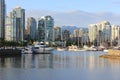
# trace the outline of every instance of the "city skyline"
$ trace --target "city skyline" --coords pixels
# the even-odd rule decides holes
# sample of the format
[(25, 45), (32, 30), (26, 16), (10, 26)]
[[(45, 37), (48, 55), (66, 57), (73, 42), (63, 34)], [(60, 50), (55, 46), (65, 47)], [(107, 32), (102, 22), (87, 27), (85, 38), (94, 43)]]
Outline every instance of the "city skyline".
[[(115, 24), (120, 25), (120, 14), (119, 9), (120, 1), (116, 0), (112, 1), (104, 0), (98, 1), (94, 0), (88, 1), (89, 0), (79, 1), (68, 1), (63, 0), (59, 1), (54, 0), (50, 1), (46, 0), (42, 1), (38, 0), (30, 1), (31, 2), (20, 0), (11, 0), (12, 3), (11, 4), (9, 0), (6, 0), (7, 8), (7, 12), (11, 11), (11, 10), (17, 6), (20, 6), (26, 10), (26, 18), (29, 17), (35, 17), (36, 21), (37, 20), (42, 16), (50, 15), (51, 16), (55, 19), (55, 25), (57, 26), (61, 26), (68, 25), (82, 27), (88, 27), (88, 25), (92, 23), (96, 23), (105, 20), (111, 22), (113, 24)], [(34, 4), (36, 5), (32, 6), (30, 6)], [(64, 18), (64, 22), (63, 20)], [(43, 4), (40, 4), (41, 3)]]

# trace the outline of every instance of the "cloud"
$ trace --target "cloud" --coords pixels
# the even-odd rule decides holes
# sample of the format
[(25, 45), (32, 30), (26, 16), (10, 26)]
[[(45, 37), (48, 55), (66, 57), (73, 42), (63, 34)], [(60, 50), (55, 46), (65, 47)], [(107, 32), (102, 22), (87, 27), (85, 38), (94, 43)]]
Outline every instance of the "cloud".
[(114, 4), (120, 6), (120, 1), (118, 1), (114, 2), (116, 1), (112, 2), (112, 4)]
[(118, 1), (116, 2), (113, 3), (120, 4), (120, 1)]
[(76, 11), (78, 10), (74, 11), (69, 11), (61, 12), (53, 11), (37, 10), (27, 10), (26, 13), (26, 17), (31, 17), (31, 16), (37, 19), (35, 20), (37, 20), (42, 16), (50, 15), (54, 18), (55, 24), (56, 25), (60, 26), (69, 25), (81, 27), (88, 27), (89, 24), (92, 24), (100, 22), (106, 20), (110, 22), (112, 24), (120, 25), (120, 14), (116, 14), (108, 12), (104, 13), (90, 13), (82, 11)]

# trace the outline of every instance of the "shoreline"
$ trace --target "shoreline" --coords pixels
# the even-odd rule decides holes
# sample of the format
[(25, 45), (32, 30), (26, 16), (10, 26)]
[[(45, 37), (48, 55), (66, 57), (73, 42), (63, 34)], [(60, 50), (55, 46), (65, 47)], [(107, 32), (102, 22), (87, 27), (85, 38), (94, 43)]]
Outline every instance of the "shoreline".
[(17, 49), (1, 49), (0, 52), (0, 57), (16, 57), (21, 56), (21, 50)]
[(120, 50), (109, 50), (107, 54), (104, 54), (98, 57), (106, 58), (119, 59), (120, 59)]
[(108, 58), (115, 59), (120, 59), (120, 56), (115, 55), (111, 55), (105, 54), (98, 57), (104, 58)]

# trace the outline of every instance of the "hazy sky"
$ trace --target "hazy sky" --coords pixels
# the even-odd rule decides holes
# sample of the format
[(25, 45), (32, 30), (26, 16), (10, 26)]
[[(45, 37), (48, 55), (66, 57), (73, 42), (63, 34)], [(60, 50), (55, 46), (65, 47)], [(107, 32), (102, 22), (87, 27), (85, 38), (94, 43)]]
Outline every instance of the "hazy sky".
[(55, 24), (56, 25), (60, 26), (67, 25), (81, 26), (88, 27), (89, 24), (92, 24), (101, 21), (105, 20), (109, 21), (113, 24), (115, 24), (120, 25), (120, 0), (6, 0), (7, 12), (13, 11), (11, 10), (17, 6), (19, 6), (25, 9), (26, 11), (26, 18), (31, 16), (36, 18), (37, 21), (41, 16), (50, 15), (54, 18)]
[(30, 9), (43, 10), (58, 11), (70, 11), (79, 10), (89, 12), (107, 12), (120, 13), (120, 0), (6, 0), (7, 8), (8, 11), (10, 11), (16, 6), (20, 6), (26, 9)]

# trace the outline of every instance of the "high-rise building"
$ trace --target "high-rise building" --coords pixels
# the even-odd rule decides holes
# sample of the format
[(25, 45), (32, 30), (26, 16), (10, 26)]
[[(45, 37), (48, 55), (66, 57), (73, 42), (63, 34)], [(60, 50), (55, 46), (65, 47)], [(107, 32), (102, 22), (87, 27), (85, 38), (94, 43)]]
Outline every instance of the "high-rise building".
[(78, 47), (80, 43), (80, 41), (79, 30), (77, 29), (75, 30), (74, 31), (74, 37), (72, 39), (76, 42), (77, 42)]
[(89, 26), (89, 39), (90, 43), (93, 43), (94, 45), (94, 43), (97, 38), (98, 34), (97, 25), (96, 24), (92, 24), (90, 25)]
[(68, 41), (70, 38), (70, 31), (68, 30), (64, 30), (63, 33), (63, 40)]
[(79, 30), (77, 29), (75, 30), (74, 31), (74, 37), (79, 37)]
[(54, 41), (61, 41), (62, 39), (62, 35), (61, 28), (57, 26), (58, 27), (54, 27), (54, 35), (53, 38), (54, 36)]
[(13, 18), (12, 13), (11, 11), (6, 17), (5, 24), (5, 40), (9, 41), (13, 41), (14, 39), (14, 34), (15, 36), (14, 32), (14, 29), (15, 25), (14, 24), (15, 18)]
[[(13, 11), (9, 13), (7, 17), (6, 16), (6, 20), (5, 27), (6, 27), (5, 32), (5, 39), (11, 41), (23, 41), (24, 39), (25, 25), (25, 10), (20, 7), (15, 7), (17, 8), (13, 9)], [(12, 36), (9, 36), (10, 35)]]
[(112, 45), (115, 45), (120, 44), (120, 26), (116, 25), (112, 25), (112, 30), (111, 39)]
[(108, 45), (106, 44), (110, 43), (111, 37), (111, 24), (107, 21), (102, 21), (102, 22), (95, 24), (91, 24), (89, 27), (89, 38), (91, 43), (99, 45), (101, 44)]
[(79, 32), (79, 37), (83, 37), (81, 36), (85, 33), (84, 29), (80, 29)]
[(38, 39), (39, 41), (43, 41), (47, 42), (51, 44), (52, 41), (53, 43), (53, 37), (54, 23), (54, 19), (50, 16), (43, 16), (39, 19), (38, 24)]
[(111, 38), (111, 24), (107, 21), (104, 21), (100, 22), (98, 25), (97, 23), (98, 29), (98, 31), (101, 31), (102, 33), (100, 37), (102, 38), (101, 41), (106, 43), (109, 42), (110, 42)]
[(5, 0), (0, 0), (0, 38), (3, 38), (4, 40), (5, 32), (5, 21), (6, 11)]
[(90, 42), (89, 41), (88, 29), (84, 28), (83, 28), (79, 30), (79, 35), (81, 43), (82, 47), (84, 45), (82, 44), (86, 45)]
[(80, 28), (82, 29), (77, 30), (79, 29), (74, 30), (74, 37), (82, 37), (83, 34), (87, 32), (83, 29), (85, 28)]
[(28, 17), (27, 20), (27, 34), (29, 35), (30, 39), (35, 40), (36, 40), (36, 34), (37, 30), (36, 32), (37, 28), (37, 24), (36, 20), (32, 17)]
[(16, 41), (23, 41), (24, 40), (25, 30), (25, 9), (22, 9), (21, 7), (17, 7), (13, 9), (13, 16), (16, 20), (15, 19), (16, 27), (15, 29), (14, 29), (16, 33), (16, 36), (14, 36), (16, 39)]

